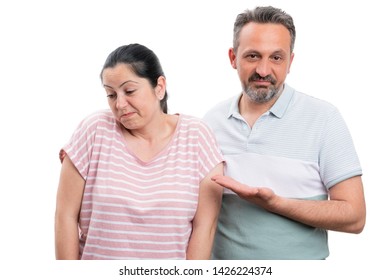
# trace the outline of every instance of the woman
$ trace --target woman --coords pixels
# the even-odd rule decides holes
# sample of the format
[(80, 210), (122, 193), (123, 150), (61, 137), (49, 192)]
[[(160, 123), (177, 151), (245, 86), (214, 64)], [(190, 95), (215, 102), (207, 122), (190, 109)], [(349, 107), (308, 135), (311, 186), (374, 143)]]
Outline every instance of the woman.
[(157, 56), (150, 49), (138, 44), (131, 44), (117, 49), (108, 56), (101, 73), (101, 80), (107, 94), (110, 110), (99, 111), (84, 119), (74, 133), (70, 141), (61, 151), (62, 167), (57, 197), (55, 236), (57, 259), (209, 259), (221, 201), (222, 188), (211, 180), (212, 176), (223, 173), (223, 159), (212, 134), (206, 125), (198, 119), (187, 115), (172, 115), (167, 113), (167, 103), (166, 80)]

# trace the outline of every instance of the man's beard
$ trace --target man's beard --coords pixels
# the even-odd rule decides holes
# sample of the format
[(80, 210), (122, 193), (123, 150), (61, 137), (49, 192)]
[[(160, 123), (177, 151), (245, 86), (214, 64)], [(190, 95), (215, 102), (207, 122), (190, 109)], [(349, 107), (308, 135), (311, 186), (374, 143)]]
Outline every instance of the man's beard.
[[(249, 84), (248, 82), (245, 86), (244, 84), (244, 91), (248, 96), (251, 100), (257, 103), (265, 103), (269, 101), (273, 98), (278, 94), (279, 90), (276, 86), (276, 80), (270, 75), (265, 76), (267, 77), (262, 77), (256, 73), (254, 73), (249, 79)], [(268, 87), (252, 87), (250, 86), (250, 82), (254, 81), (258, 81), (256, 80), (264, 81), (268, 81), (272, 84)]]

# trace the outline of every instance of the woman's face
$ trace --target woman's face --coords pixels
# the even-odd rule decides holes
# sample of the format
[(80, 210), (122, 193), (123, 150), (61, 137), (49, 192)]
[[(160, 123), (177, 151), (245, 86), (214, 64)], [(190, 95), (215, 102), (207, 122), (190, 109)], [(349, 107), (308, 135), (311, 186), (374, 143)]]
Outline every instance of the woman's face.
[(140, 77), (135, 74), (127, 64), (120, 63), (112, 68), (107, 68), (103, 70), (102, 77), (102, 82), (106, 91), (109, 105), (115, 117), (126, 129), (133, 130), (142, 129), (155, 117), (160, 115), (162, 111), (160, 107), (160, 100), (164, 97), (165, 91), (165, 81), (164, 77), (159, 77), (157, 86), (153, 88), (148, 80)]

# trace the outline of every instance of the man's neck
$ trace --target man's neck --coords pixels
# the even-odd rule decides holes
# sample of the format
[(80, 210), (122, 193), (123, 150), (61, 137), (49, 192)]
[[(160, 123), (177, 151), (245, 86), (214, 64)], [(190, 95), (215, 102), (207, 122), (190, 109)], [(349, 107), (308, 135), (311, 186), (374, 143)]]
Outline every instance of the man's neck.
[(239, 106), (239, 111), (242, 116), (251, 128), (252, 128), (257, 119), (265, 113), (270, 110), (280, 96), (283, 90), (283, 86), (278, 93), (278, 94), (274, 96), (271, 100), (267, 101), (268, 102), (260, 103), (256, 102), (249, 98), (247, 94), (243, 92), (239, 101), (238, 108)]

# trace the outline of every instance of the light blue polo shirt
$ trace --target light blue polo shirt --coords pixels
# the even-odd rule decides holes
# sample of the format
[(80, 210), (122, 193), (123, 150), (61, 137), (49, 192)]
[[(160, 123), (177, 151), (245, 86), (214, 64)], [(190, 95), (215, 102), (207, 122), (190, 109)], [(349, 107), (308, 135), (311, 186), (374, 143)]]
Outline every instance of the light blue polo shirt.
[[(321, 200), (328, 200), (328, 189), (346, 179), (363, 174), (348, 128), (338, 110), (331, 104), (299, 92), (285, 84), (283, 92), (271, 109), (260, 117), (251, 129), (239, 112), (238, 105), (240, 95), (220, 103), (207, 113), (204, 119), (213, 130), (226, 160), (225, 174), (249, 186), (264, 186), (273, 189), (276, 194), (285, 197), (302, 199)], [(231, 191), (225, 190), (212, 257), (219, 259), (324, 259), (329, 255), (327, 230), (314, 228), (266, 211), (256, 205), (246, 202)]]

